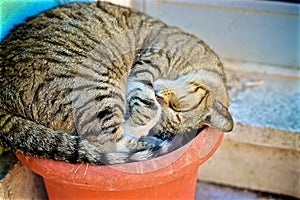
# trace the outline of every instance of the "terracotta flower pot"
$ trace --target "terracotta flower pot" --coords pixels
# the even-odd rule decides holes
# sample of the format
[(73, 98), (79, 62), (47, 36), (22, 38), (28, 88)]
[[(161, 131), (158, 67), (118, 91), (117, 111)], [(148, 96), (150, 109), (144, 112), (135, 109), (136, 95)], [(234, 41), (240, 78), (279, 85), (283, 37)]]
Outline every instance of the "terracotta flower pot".
[(196, 185), (197, 171), (198, 167), (213, 154), (221, 142), (223, 137), (223, 133), (211, 128), (205, 128), (199, 135), (186, 145), (166, 155), (146, 161), (124, 164), (91, 166), (87, 164), (71, 164), (64, 162), (47, 159), (36, 158), (18, 153), (16, 154), (19, 160), (34, 172), (42, 176), (45, 184), (49, 199), (110, 199), (194, 199)]

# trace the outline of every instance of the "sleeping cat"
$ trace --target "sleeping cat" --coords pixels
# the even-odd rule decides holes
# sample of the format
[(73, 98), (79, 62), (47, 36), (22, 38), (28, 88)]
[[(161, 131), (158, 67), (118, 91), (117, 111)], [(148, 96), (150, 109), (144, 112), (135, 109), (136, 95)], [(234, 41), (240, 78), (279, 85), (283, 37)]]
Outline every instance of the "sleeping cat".
[(228, 110), (228, 98), (225, 86), (225, 77), (222, 65), (218, 57), (203, 41), (192, 35), (134, 10), (105, 2), (94, 2), (92, 3), (73, 3), (54, 8), (29, 19), (24, 23), (15, 27), (1, 43), (0, 94), (0, 146), (27, 154), (75, 163), (84, 162), (95, 164), (106, 164), (123, 163), (149, 159), (168, 153), (172, 148), (172, 137), (192, 131), (196, 132), (207, 125), (222, 131), (231, 131), (233, 122)]

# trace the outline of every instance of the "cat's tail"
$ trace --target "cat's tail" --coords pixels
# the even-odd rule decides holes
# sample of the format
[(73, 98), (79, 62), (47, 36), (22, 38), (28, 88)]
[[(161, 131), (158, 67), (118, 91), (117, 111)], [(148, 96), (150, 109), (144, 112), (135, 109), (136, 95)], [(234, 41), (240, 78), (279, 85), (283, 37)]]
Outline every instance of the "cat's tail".
[(0, 113), (0, 145), (13, 151), (19, 151), (26, 154), (58, 160), (63, 160), (74, 163), (74, 162), (78, 162), (79, 158), (78, 150), (79, 141), (79, 137), (75, 135), (70, 134), (63, 131), (55, 131), (42, 125), (37, 124), (32, 121), (8, 114), (4, 114)]
[(12, 116), (14, 115), (0, 113), (0, 146), (7, 148), (13, 151), (18, 151), (22, 153), (45, 158), (50, 158), (56, 160), (66, 161), (71, 163), (86, 162), (92, 164), (120, 164), (148, 160), (168, 153), (182, 146), (180, 134), (174, 138), (170, 138), (162, 142), (154, 148), (144, 150), (135, 152), (107, 152), (105, 153), (96, 147), (87, 142), (81, 140), (77, 134), (72, 134), (62, 131), (57, 131), (18, 116)]

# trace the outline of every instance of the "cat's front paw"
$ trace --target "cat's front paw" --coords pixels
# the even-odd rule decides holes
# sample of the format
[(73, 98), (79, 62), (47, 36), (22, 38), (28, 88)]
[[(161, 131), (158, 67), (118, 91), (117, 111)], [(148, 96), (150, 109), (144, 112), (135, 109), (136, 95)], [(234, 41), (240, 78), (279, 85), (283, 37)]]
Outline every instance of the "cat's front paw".
[[(140, 82), (133, 82), (136, 84), (131, 83), (130, 91), (127, 91), (127, 101), (124, 127), (124, 130), (126, 134), (139, 138), (142, 136), (148, 135), (149, 130), (155, 126), (159, 120), (161, 115), (161, 107), (157, 100), (156, 100), (153, 88), (145, 85)], [(136, 86), (136, 88), (132, 88), (132, 86)]]

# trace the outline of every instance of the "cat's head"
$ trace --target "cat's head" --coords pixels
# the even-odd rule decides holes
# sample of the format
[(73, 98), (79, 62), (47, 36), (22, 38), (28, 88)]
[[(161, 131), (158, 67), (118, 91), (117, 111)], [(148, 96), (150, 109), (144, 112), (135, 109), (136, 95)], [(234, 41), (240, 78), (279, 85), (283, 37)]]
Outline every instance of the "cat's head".
[(171, 121), (178, 125), (183, 129), (187, 128), (200, 128), (206, 125), (227, 133), (233, 129), (233, 121), (228, 109), (229, 104), (227, 92), (222, 77), (218, 73), (205, 70), (201, 70), (196, 72), (191, 72), (179, 76), (173, 80), (169, 80), (159, 79), (154, 82), (154, 88), (157, 99), (160, 103), (163, 109), (168, 121)]

